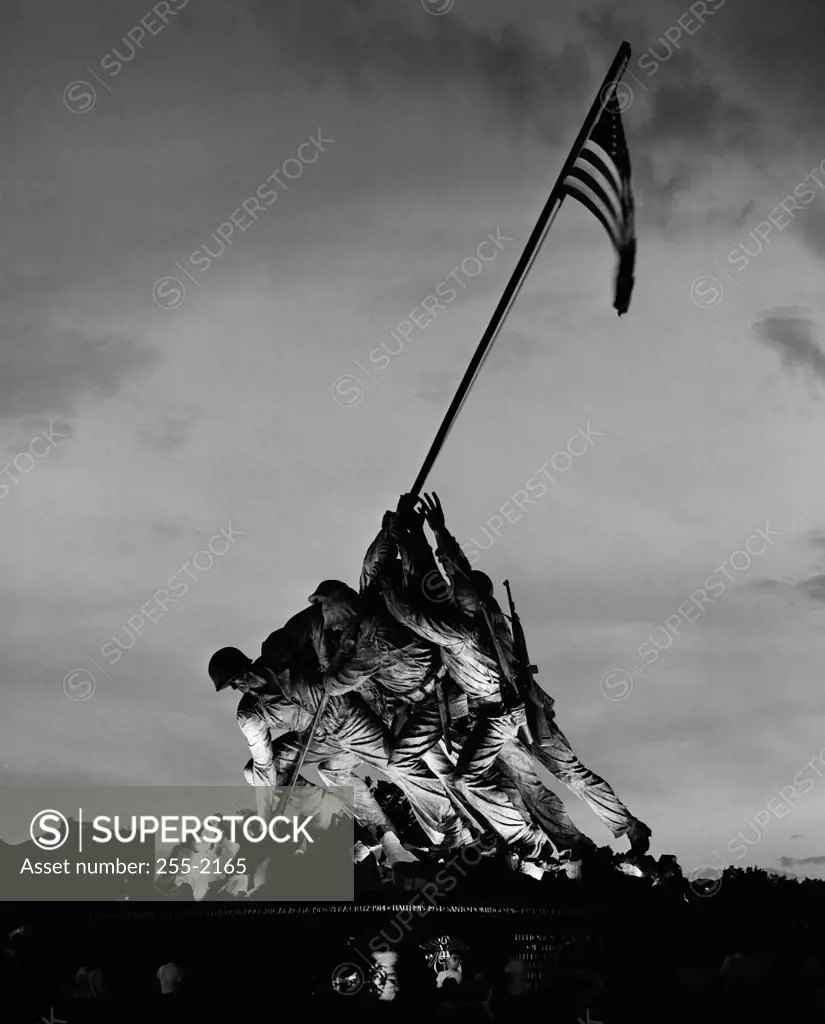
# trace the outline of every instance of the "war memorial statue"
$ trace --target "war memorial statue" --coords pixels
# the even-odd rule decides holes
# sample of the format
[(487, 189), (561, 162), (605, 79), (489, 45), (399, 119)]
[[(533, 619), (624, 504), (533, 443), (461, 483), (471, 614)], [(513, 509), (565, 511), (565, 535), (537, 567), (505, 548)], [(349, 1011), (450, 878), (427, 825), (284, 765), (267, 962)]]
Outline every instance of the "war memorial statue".
[[(306, 766), (314, 766), (323, 785), (352, 788), (351, 814), (364, 836), (352, 850), (356, 863), (371, 856), (391, 868), (427, 855), (402, 843), (399, 828), (382, 808), (358, 769), (367, 769), (399, 787), (434, 851), (456, 850), (491, 837), (513, 871), (538, 879), (551, 870), (577, 877), (598, 848), (571, 820), (557, 794), (542, 781), (541, 768), (585, 800), (616, 837), (628, 837), (630, 853), (618, 856), (618, 867), (641, 874), (655, 863), (647, 855), (652, 831), (630, 812), (608, 784), (581, 762), (557, 723), (553, 698), (536, 682), (521, 624), (510, 597), (510, 616), (502, 612), (489, 577), (473, 569), (448, 529), (438, 496), (404, 494), (394, 511), (385, 512), (379, 532), (364, 556), (358, 590), (339, 580), (324, 580), (308, 598), (309, 605), (266, 639), (255, 661), (234, 647), (221, 648), (209, 661), (209, 674), (217, 692), (232, 688), (242, 694), (235, 714), (251, 755), (243, 773), (248, 784), (269, 790), (297, 784)], [(434, 551), (426, 537), (425, 525), (433, 532)]]

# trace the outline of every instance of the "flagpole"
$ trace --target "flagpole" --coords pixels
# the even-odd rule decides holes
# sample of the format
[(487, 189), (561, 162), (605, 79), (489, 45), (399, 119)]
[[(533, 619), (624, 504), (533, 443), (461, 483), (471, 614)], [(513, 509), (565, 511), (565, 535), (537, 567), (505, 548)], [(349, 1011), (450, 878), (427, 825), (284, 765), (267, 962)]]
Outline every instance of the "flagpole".
[(503, 325), (564, 199), (563, 184), (606, 103), (610, 100), (630, 58), (631, 50), (629, 43), (623, 41), (603, 82), (553, 188), (490, 322), (475, 352), (437, 433), (410, 493), (415, 496), (420, 493), (485, 360)]

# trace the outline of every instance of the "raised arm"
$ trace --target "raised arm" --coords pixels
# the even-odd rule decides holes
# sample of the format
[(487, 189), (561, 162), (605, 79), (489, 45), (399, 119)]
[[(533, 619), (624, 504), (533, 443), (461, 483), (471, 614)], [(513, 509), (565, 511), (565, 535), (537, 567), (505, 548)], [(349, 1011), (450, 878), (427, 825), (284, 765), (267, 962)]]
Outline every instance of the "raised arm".
[(398, 552), (398, 544), (393, 534), (394, 513), (386, 512), (384, 518), (381, 529), (365, 554), (360, 577), (359, 588), (361, 596), (367, 596), (375, 590), (375, 585), (378, 577), (385, 569), (387, 565), (396, 559)]
[(410, 494), (404, 494), (400, 498), (396, 515), (397, 526), (395, 534), (398, 544), (403, 572), (404, 586), (408, 588), (415, 587), (421, 588), (429, 576), (439, 572), (437, 563), (424, 531), (425, 518), (424, 509), (418, 503), (418, 499)]
[(422, 504), (426, 520), (433, 532), (437, 543), (436, 556), (453, 584), (458, 576), (469, 579), (472, 568), (469, 560), (454, 537), (446, 528), (443, 510), (437, 494), (423, 495)]

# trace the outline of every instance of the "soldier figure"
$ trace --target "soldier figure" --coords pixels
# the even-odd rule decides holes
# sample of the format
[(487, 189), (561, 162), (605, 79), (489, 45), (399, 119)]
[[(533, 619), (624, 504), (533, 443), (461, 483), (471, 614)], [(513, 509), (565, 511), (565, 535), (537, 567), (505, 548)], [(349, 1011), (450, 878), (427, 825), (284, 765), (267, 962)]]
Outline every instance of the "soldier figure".
[[(476, 770), (459, 779), (452, 761), (436, 746), (443, 733), (443, 714), (436, 691), (441, 660), (436, 644), (407, 629), (389, 614), (380, 593), (393, 569), (413, 577), (419, 551), (405, 546), (403, 564), (396, 561), (399, 521), (411, 518), (403, 496), (397, 514), (386, 513), (381, 531), (368, 550), (361, 573), (361, 595), (339, 581), (324, 581), (309, 598), (322, 607), (325, 627), (345, 634), (353, 650), (325, 673), (326, 687), (333, 694), (360, 688), (371, 679), (402, 709), (402, 723), (407, 710), (412, 708), (411, 715), (394, 742), (391, 764), (406, 771), (423, 759), (453, 794), (475, 814), (480, 814), (507, 845), (511, 866), (538, 877), (555, 853), (547, 837), (528, 816), (520, 800), (516, 801), (492, 768), (502, 743), (490, 745), (491, 755), (482, 770)], [(518, 716), (502, 710), (503, 731), (518, 728)], [(495, 704), (497, 681), (492, 680), (483, 695)], [(498, 725), (497, 708), (488, 717)]]
[[(532, 680), (528, 697), (534, 709), (544, 710), (539, 716), (540, 732), (529, 750), (538, 763), (563, 782), (589, 805), (617, 838), (627, 835), (632, 853), (643, 856), (649, 848), (651, 829), (631, 814), (609, 785), (581, 762), (556, 722), (553, 699)], [(473, 570), (458, 543), (446, 528), (442, 508), (435, 494), (423, 502), (427, 521), (433, 531), (437, 544), (436, 554), (450, 580), (456, 606), (477, 623), (477, 632), (481, 635), (485, 621), (490, 624), (498, 642), (498, 650), (509, 663), (511, 676), (515, 676), (518, 667), (506, 618), (492, 595), (492, 583), (484, 574)], [(401, 607), (391, 590), (387, 606), (421, 635), (433, 636), (440, 631), (450, 643), (456, 644), (447, 615), (444, 626), (417, 627), (412, 623), (417, 613), (413, 607)], [(574, 840), (573, 846), (585, 850), (589, 841), (572, 825), (579, 837)], [(523, 762), (524, 752), (517, 756), (513, 743), (508, 743), (506, 762), (512, 763), (511, 754)], [(453, 656), (466, 661), (467, 653)], [(573, 836), (565, 822), (563, 831)], [(523, 792), (529, 807), (532, 799)], [(558, 835), (551, 831), (555, 842)]]
[[(470, 838), (438, 779), (420, 762), (407, 770), (389, 765), (387, 751), (389, 736), (382, 721), (354, 695), (331, 696), (306, 762), (315, 763), (323, 781), (330, 786), (352, 786), (355, 798), (354, 816), (385, 853), (390, 864), (417, 859), (402, 847), (395, 830), (363, 780), (353, 773), (360, 763), (371, 765), (399, 786), (407, 797), (420, 823), (431, 839), (455, 846)], [(235, 648), (223, 648), (210, 660), (209, 673), (217, 691), (230, 687), (243, 693), (237, 712), (238, 723), (249, 744), (252, 760), (244, 776), (258, 787), (283, 787), (302, 751), (323, 695), (323, 683), (318, 675), (305, 677), (296, 665), (282, 664), (273, 669), (275, 644), (269, 648), (269, 665), (262, 658), (254, 662)]]

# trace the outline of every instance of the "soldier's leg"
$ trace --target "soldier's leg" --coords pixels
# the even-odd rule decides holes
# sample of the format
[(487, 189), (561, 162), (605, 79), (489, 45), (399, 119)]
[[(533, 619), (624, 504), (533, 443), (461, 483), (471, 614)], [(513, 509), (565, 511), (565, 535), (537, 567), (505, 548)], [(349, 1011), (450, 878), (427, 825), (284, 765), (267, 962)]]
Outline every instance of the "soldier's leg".
[(352, 815), (367, 834), (369, 846), (376, 847), (387, 833), (396, 831), (395, 826), (383, 810), (364, 780), (355, 773), (355, 769), (362, 763), (357, 754), (350, 752), (341, 752), (336, 755), (326, 758), (317, 765), (318, 774), (325, 785), (332, 787), (347, 787), (353, 789), (353, 800)]
[(535, 832), (530, 817), (519, 793), (509, 780), (495, 770), (488, 772), (486, 776), (471, 782), (464, 778), (455, 778), (455, 766), (439, 744), (425, 756), (424, 761), (454, 795), (482, 830), (490, 830), (510, 845), (531, 837)]
[(549, 735), (542, 745), (534, 748), (536, 759), (590, 806), (616, 837), (632, 832), (639, 826), (649, 832), (630, 812), (607, 783), (584, 765), (574, 753), (569, 742), (554, 720), (549, 722)]
[(355, 753), (367, 764), (373, 766), (402, 789), (423, 829), (434, 843), (442, 842), (452, 845), (466, 839), (466, 830), (442, 783), (420, 760), (412, 764), (391, 765), (387, 752), (391, 741), (388, 729), (381, 720), (364, 705), (353, 700), (337, 721), (334, 735), (341, 748)]
[(403, 771), (410, 771), (422, 761), (441, 782), (460, 814), (482, 831), (487, 825), (478, 820), (464, 795), (457, 791), (454, 777), (455, 765), (441, 748), (439, 742), (444, 735), (437, 697), (432, 695), (412, 706), (410, 713), (398, 734), (393, 738), (390, 759), (390, 765)]
[(442, 735), (442, 726), (437, 699), (431, 696), (412, 706), (410, 715), (397, 735), (393, 738), (389, 760), (390, 766), (407, 772), (420, 762), (438, 743)]
[(505, 743), (495, 764), (510, 785), (520, 796), (530, 816), (543, 830), (559, 850), (572, 850), (577, 852), (594, 846), (591, 840), (579, 829), (568, 815), (560, 798), (543, 783), (537, 771), (534, 756), (517, 738)]
[(471, 749), (459, 755), (459, 762), (465, 764), (463, 772), (454, 784), (461, 795), (486, 818), (495, 832), (510, 846), (518, 843), (533, 854), (538, 853), (546, 844), (547, 836), (525, 813), (520, 801), (513, 802), (510, 788), (502, 784), (496, 763), (503, 746), (516, 734), (517, 726), (511, 714), (488, 715), (478, 722), (464, 744), (472, 744)]

